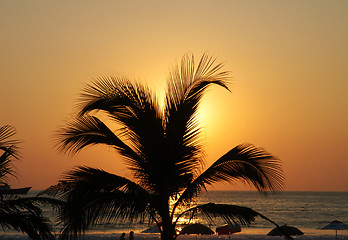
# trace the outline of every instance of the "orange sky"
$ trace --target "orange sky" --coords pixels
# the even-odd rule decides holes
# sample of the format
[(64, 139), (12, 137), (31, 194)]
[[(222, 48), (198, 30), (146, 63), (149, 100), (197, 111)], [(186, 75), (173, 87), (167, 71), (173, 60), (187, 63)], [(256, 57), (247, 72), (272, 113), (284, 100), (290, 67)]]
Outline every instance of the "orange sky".
[[(74, 112), (74, 105), (83, 86), (97, 76), (115, 73), (123, 73), (146, 82), (159, 91), (163, 88), (169, 68), (187, 52), (193, 52), (198, 59), (204, 51), (211, 53), (231, 71), (233, 79), (232, 94), (217, 88), (211, 89), (204, 100), (204, 108), (202, 115), (208, 165), (238, 143), (249, 142), (266, 149), (276, 155), (283, 161), (286, 180), (286, 190), (335, 191), (348, 191), (348, 1), (297, 0), (293, 1), (205, 1), (90, 1), (86, 0), (66, 1), (0, 1), (0, 37), (1, 106), (0, 125), (10, 124), (17, 129), (17, 138), (22, 140), (22, 160), (16, 163), (20, 178), (11, 182), (15, 186), (31, 186), (35, 189), (42, 189), (54, 184), (61, 175), (73, 166), (80, 165), (96, 166), (120, 174), (124, 173), (125, 167), (117, 161), (117, 156), (106, 148), (91, 148), (72, 158), (58, 153), (53, 146), (54, 133), (67, 117)], [(215, 189), (250, 189), (241, 186), (221, 185)]]

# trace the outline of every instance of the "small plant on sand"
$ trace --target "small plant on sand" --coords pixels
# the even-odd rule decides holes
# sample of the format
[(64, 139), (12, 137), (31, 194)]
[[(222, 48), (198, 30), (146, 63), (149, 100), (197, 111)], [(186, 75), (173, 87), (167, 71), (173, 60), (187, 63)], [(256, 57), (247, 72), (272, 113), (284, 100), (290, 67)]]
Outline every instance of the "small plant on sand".
[[(204, 169), (203, 152), (201, 138), (202, 130), (199, 125), (198, 112), (202, 97), (209, 86), (216, 85), (228, 90), (229, 73), (221, 70), (223, 64), (216, 64), (212, 57), (204, 54), (196, 66), (193, 56), (185, 55), (180, 64), (171, 71), (168, 82), (163, 105), (159, 104), (155, 95), (148, 87), (120, 76), (103, 77), (96, 80), (85, 88), (80, 98), (80, 108), (75, 118), (62, 127), (58, 135), (58, 147), (64, 152), (76, 153), (88, 146), (103, 144), (116, 149), (115, 160), (124, 162), (134, 177), (130, 179), (92, 167), (81, 166), (71, 170), (60, 182), (45, 191), (67, 202), (59, 215), (63, 225), (61, 238), (74, 238), (96, 224), (105, 224), (109, 222), (120, 222), (124, 223), (147, 222), (157, 224), (161, 232), (161, 239), (166, 240), (176, 239), (175, 228), (179, 218), (185, 215), (200, 213), (202, 217), (212, 221), (217, 218), (221, 218), (226, 222), (247, 225), (254, 221), (256, 216), (263, 216), (250, 208), (232, 205), (210, 203), (201, 205), (188, 206), (196, 197), (210, 185), (219, 182), (233, 182), (240, 181), (253, 185), (258, 191), (273, 191), (283, 188), (283, 176), (280, 161), (264, 150), (247, 143), (236, 146), (216, 160), (212, 165)], [(119, 126), (112, 131), (99, 116), (105, 116), (113, 122), (112, 126)]]

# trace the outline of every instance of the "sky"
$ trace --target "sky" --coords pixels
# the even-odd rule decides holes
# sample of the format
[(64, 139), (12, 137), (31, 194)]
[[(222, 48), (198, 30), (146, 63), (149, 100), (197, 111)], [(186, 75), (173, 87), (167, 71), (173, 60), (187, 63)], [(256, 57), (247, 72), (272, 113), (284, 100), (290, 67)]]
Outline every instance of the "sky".
[[(55, 183), (72, 167), (82, 165), (97, 167), (127, 177), (131, 176), (114, 151), (104, 147), (89, 148), (74, 156), (63, 155), (54, 147), (54, 138), (57, 130), (76, 110), (76, 103), (83, 87), (97, 77), (106, 75), (123, 74), (143, 82), (160, 93), (164, 88), (169, 71), (184, 54), (191, 53), (198, 59), (207, 52), (225, 65), (224, 69), (230, 71), (232, 79), (231, 93), (217, 87), (211, 88), (203, 100), (201, 116), (206, 152), (206, 167), (211, 164), (230, 149), (241, 143), (249, 142), (272, 153), (282, 161), (285, 179), (285, 191), (348, 191), (348, 1), (341, 0), (243, 1), (230, 0), (152, 1), (107, 1), (76, 0), (72, 1), (34, 1), (2, 0), (0, 4), (0, 81), (1, 85), (0, 106), (0, 125), (13, 125), (17, 131), (16, 138), (21, 140), (21, 160), (14, 163), (20, 177), (9, 182), (15, 187), (31, 186), (35, 189), (44, 189)], [(214, 190), (254, 190), (242, 184), (222, 184), (214, 186)]]

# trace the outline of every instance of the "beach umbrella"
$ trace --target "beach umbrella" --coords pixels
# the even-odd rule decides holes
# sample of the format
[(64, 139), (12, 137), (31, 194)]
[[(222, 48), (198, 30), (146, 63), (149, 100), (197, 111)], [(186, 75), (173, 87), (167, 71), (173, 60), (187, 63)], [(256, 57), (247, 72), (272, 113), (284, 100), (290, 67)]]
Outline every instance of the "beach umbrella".
[(335, 220), (330, 223), (320, 228), (322, 230), (336, 230), (336, 240), (337, 238), (337, 230), (348, 230), (348, 225), (345, 224), (339, 221)]
[(160, 233), (160, 230), (158, 226), (153, 226), (147, 229), (142, 231), (141, 233)]
[(232, 234), (237, 232), (241, 232), (241, 228), (240, 225), (236, 224), (227, 224), (216, 228), (216, 233), (217, 231), (218, 235), (227, 235)]
[(291, 236), (298, 235), (303, 235), (304, 233), (302, 231), (295, 227), (291, 226), (283, 225), (284, 226), (276, 227), (270, 231), (267, 235), (270, 236), (284, 236), (284, 234), (287, 234)]
[(208, 227), (202, 224), (196, 223), (194, 224), (190, 224), (184, 227), (180, 232), (180, 234), (210, 234), (208, 235), (213, 234), (215, 232)]

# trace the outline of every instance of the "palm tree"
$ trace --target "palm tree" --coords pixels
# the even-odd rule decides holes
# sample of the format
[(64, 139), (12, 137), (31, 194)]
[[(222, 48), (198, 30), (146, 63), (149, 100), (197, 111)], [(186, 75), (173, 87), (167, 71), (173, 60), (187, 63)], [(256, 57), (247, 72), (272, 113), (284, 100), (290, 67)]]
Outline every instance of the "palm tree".
[[(261, 192), (280, 190), (283, 186), (283, 178), (281, 164), (279, 160), (264, 150), (247, 143), (236, 146), (222, 156), (204, 171), (204, 164), (201, 134), (202, 130), (199, 125), (198, 114), (201, 99), (209, 86), (216, 85), (228, 90), (229, 73), (221, 70), (224, 65), (215, 63), (215, 59), (204, 54), (196, 67), (193, 56), (185, 55), (180, 64), (171, 71), (162, 108), (155, 95), (148, 87), (122, 76), (100, 77), (86, 87), (81, 95), (80, 106), (77, 116), (63, 126), (58, 133), (58, 148), (65, 153), (75, 154), (88, 146), (104, 144), (117, 150), (116, 160), (122, 160), (134, 176), (130, 179), (95, 168), (83, 166), (77, 167), (69, 172), (55, 185), (45, 191), (59, 197), (67, 203), (60, 214), (60, 219), (63, 223), (62, 238), (75, 238), (92, 226), (113, 221), (119, 221), (131, 223), (148, 221), (156, 224), (160, 228), (162, 240), (176, 239), (175, 229), (178, 219), (184, 215), (200, 214), (211, 221), (219, 217), (228, 223), (237, 222), (247, 225), (254, 221), (256, 216), (266, 217), (247, 207), (213, 203), (191, 206), (189, 205), (202, 191), (206, 191), (208, 186), (218, 182), (232, 182), (241, 181), (252, 185)], [(113, 131), (101, 120), (101, 116), (106, 116), (118, 130)], [(183, 212), (178, 211), (186, 206)]]
[[(4, 230), (11, 229), (27, 233), (30, 238), (35, 240), (42, 239), (54, 239), (54, 237), (51, 233), (51, 226), (49, 220), (43, 216), (42, 211), (38, 205), (40, 203), (48, 202), (44, 199), (26, 198), (22, 198), (17, 195), (0, 192), (0, 227)], [(13, 160), (18, 159), (19, 157), (18, 147), (19, 141), (10, 139), (15, 133), (15, 129), (8, 125), (0, 126), (0, 185), (7, 185), (8, 183), (9, 176), (13, 176), (16, 177), (13, 164)]]

